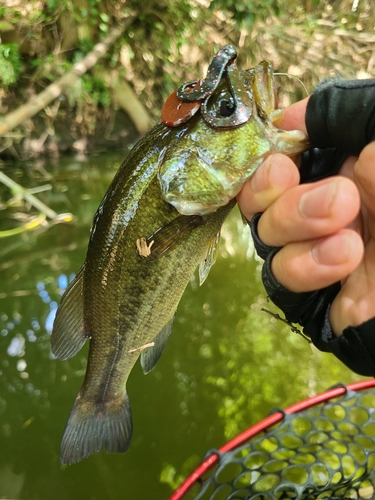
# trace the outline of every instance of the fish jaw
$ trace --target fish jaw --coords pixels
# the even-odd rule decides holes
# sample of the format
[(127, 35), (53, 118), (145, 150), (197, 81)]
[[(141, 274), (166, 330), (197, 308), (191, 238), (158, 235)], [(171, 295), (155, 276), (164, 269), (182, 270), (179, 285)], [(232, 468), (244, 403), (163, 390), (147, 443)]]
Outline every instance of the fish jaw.
[(278, 129), (277, 134), (277, 140), (273, 152), (279, 152), (288, 156), (299, 154), (311, 148), (311, 144), (308, 138), (302, 131), (296, 130), (287, 131)]
[(216, 170), (210, 161), (205, 158), (204, 152), (198, 147), (194, 150), (187, 148), (180, 156), (165, 162), (159, 172), (159, 180), (161, 187), (161, 191), (165, 200), (170, 204), (175, 207), (178, 212), (183, 215), (204, 215), (216, 211), (219, 207), (224, 206), (235, 196), (233, 189), (233, 183), (226, 181), (227, 176), (224, 171)]
[[(158, 175), (163, 198), (177, 209), (182, 215), (204, 215), (215, 211), (237, 195), (248, 178), (255, 172), (267, 155), (277, 152), (292, 155), (300, 153), (311, 147), (305, 135), (299, 131), (284, 131), (277, 128), (276, 124), (282, 112), (276, 109), (277, 101), (273, 78), (273, 69), (271, 63), (264, 61), (249, 70), (238, 72), (233, 61), (221, 56), (220, 51), (212, 61), (213, 69), (208, 71), (207, 76), (192, 92), (185, 92), (185, 86), (179, 89), (181, 102), (191, 101), (190, 97), (193, 92), (195, 99), (201, 99), (201, 111), (187, 117), (187, 121), (180, 128), (177, 139), (171, 142), (161, 164)], [(238, 112), (243, 109), (247, 111), (245, 120), (239, 117)], [(226, 71), (217, 76), (214, 69), (226, 67)], [(231, 46), (230, 54), (236, 53)]]

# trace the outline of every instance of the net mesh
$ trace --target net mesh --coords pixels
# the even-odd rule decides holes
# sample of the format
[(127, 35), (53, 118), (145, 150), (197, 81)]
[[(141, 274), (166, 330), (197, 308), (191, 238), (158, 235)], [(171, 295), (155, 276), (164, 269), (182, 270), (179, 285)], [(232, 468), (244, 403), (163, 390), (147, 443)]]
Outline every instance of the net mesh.
[(375, 388), (361, 392), (346, 390), (344, 395), (297, 413), (289, 414), (283, 412), (282, 420), (235, 449), (226, 452), (210, 451), (208, 456), (217, 455), (217, 462), (204, 477), (195, 482), (195, 487), (187, 495), (171, 497), (175, 499), (180, 498), (202, 500), (274, 500), (289, 499), (308, 500), (325, 498), (338, 499), (346, 498), (359, 499), (375, 499)]

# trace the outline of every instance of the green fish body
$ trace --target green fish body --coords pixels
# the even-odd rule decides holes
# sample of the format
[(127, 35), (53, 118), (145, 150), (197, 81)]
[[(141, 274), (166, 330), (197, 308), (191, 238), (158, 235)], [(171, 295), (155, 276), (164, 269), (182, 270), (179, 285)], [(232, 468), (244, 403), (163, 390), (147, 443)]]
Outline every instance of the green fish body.
[(89, 338), (90, 344), (86, 375), (67, 422), (61, 445), (61, 463), (76, 463), (104, 447), (107, 452), (124, 452), (129, 447), (132, 431), (132, 418), (126, 387), (128, 377), (139, 356), (144, 373), (150, 372), (158, 360), (170, 333), (177, 305), (197, 265), (201, 264), (200, 275), (204, 279), (214, 261), (221, 226), (235, 203), (233, 199), (240, 186), (260, 164), (265, 155), (273, 151), (296, 153), (307, 147), (300, 137), (277, 130), (265, 113), (261, 114), (254, 107), (253, 116), (244, 124), (235, 128), (216, 129), (205, 122), (199, 113), (177, 127), (168, 127), (161, 123), (155, 126), (132, 150), (118, 171), (95, 215), (85, 263), (63, 296), (56, 317), (51, 340), (53, 353), (60, 359), (67, 359), (76, 354)]

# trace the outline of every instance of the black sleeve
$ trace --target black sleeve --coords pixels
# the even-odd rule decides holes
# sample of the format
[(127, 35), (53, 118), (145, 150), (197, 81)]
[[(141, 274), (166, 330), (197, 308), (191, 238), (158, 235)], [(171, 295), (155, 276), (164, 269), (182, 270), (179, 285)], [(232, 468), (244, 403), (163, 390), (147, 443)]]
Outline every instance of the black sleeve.
[(308, 102), (306, 113), (306, 125), (309, 137), (314, 146), (322, 149), (334, 147), (350, 155), (357, 156), (366, 145), (375, 139), (375, 79), (359, 80), (350, 80), (334, 79), (323, 82), (315, 89)]
[(340, 337), (335, 337), (331, 329), (328, 319), (329, 308), (340, 289), (340, 284), (336, 283), (326, 288), (312, 292), (300, 293), (291, 292), (281, 285), (274, 277), (271, 270), (272, 258), (280, 248), (276, 247), (269, 247), (262, 242), (258, 236), (257, 227), (261, 214), (256, 214), (249, 224), (257, 253), (265, 260), (262, 270), (262, 280), (271, 301), (283, 311), (287, 320), (292, 323), (297, 323), (303, 327), (304, 334), (311, 338), (312, 342), (319, 350), (332, 353), (345, 364), (356, 373), (366, 376), (375, 376), (375, 317), (356, 327), (349, 327), (345, 329)]
[[(304, 154), (300, 171), (302, 183), (311, 182), (336, 174), (348, 155), (358, 155), (365, 145), (375, 139), (375, 80), (358, 80), (352, 81), (330, 80), (319, 85), (310, 98), (306, 114), (306, 125), (311, 142), (318, 147)], [(271, 270), (272, 258), (280, 249), (264, 245), (258, 237), (257, 226), (261, 214), (257, 214), (250, 223), (256, 250), (265, 261), (262, 272), (263, 283), (270, 298), (284, 313), (287, 320), (301, 325), (305, 334), (310, 337), (315, 346), (322, 351), (331, 352), (351, 369), (359, 374), (367, 376), (375, 376), (375, 317), (356, 327), (350, 326), (343, 331), (341, 337), (335, 337), (329, 325), (328, 316), (330, 306), (340, 289), (339, 283), (315, 292), (295, 293), (289, 291), (274, 279)]]

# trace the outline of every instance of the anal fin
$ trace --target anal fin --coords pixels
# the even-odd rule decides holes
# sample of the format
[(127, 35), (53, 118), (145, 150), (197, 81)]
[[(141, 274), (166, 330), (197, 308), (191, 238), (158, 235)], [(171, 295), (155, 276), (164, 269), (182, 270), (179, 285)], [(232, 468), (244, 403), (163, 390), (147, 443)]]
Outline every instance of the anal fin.
[(83, 280), (84, 268), (83, 266), (74, 279), (70, 284), (63, 295), (55, 317), (51, 339), (51, 343), (52, 353), (58, 358), (62, 360), (68, 359), (76, 354), (83, 346), (87, 338), (84, 331), (83, 310)]
[(145, 348), (141, 354), (140, 360), (143, 371), (146, 374), (150, 372), (154, 368), (160, 357), (170, 335), (173, 326), (174, 314), (171, 319), (162, 329), (159, 333), (154, 340), (154, 346)]

